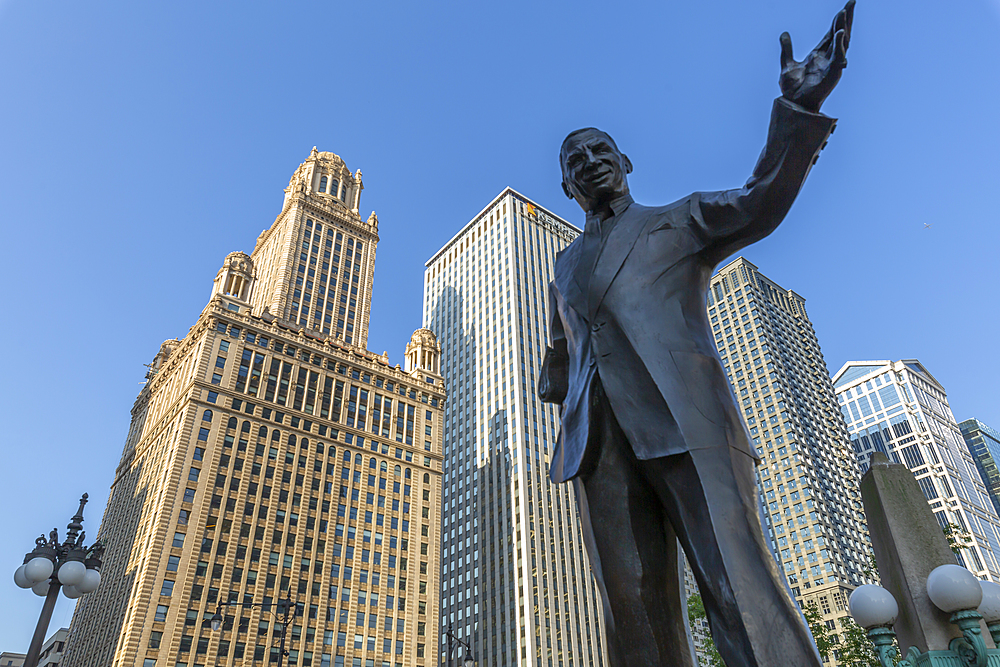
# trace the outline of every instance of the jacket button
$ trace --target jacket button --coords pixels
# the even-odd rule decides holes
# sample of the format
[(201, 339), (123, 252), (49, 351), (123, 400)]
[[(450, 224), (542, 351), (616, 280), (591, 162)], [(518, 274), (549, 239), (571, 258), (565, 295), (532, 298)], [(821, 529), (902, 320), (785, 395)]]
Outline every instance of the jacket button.
[(599, 331), (600, 327), (600, 325), (595, 323), (591, 326), (591, 330), (594, 332), (595, 332)]

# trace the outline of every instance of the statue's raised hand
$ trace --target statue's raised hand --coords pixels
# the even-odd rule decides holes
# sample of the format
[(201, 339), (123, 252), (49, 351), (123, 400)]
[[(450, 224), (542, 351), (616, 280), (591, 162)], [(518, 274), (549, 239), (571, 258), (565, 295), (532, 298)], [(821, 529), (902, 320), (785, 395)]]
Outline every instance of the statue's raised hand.
[(837, 14), (829, 31), (813, 51), (801, 62), (794, 60), (790, 35), (786, 32), (780, 36), (781, 50), (781, 72), (779, 82), (783, 97), (812, 112), (818, 112), (823, 102), (838, 82), (847, 63), (846, 52), (849, 45), (855, 0), (849, 0), (844, 8)]

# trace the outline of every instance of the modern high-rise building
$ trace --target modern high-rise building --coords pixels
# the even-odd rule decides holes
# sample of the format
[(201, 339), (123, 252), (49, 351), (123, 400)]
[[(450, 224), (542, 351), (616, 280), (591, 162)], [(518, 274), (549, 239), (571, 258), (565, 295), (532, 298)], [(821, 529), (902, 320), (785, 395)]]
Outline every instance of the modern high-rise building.
[(867, 470), (872, 454), (877, 451), (887, 454), (894, 462), (906, 465), (912, 472), (942, 527), (955, 526), (957, 531), (971, 536), (971, 542), (958, 553), (961, 563), (980, 578), (1000, 581), (1000, 521), (949, 405), (944, 388), (916, 358), (897, 361), (848, 361), (832, 378), (851, 437), (851, 442), (862, 469)]
[(959, 427), (966, 445), (974, 459), (982, 480), (995, 510), (1000, 515), (1000, 472), (996, 463), (1000, 458), (1000, 432), (977, 419), (973, 418), (959, 423)]
[[(132, 410), (132, 421), (99, 534), (107, 547), (101, 588), (78, 604), (67, 647), (65, 667), (187, 667), (274, 664), (284, 633), (287, 665), (306, 667), (424, 667), (437, 662), (443, 382), (439, 372), (439, 347), (432, 332), (419, 329), (406, 347), (405, 369), (365, 349), (379, 220), (359, 216), (361, 173), (351, 174), (337, 155), (314, 150), (292, 175), (278, 219), (259, 236), (253, 254), (230, 253), (216, 276), (210, 299), (186, 337), (163, 342)], [(281, 600), (291, 600), (297, 613), (286, 628), (275, 615)], [(208, 621), (219, 611), (226, 619), (217, 632)]]
[(496, 197), (426, 263), (424, 294), (424, 326), (436, 332), (442, 345), (442, 371), (450, 398), (445, 409), (443, 513), (442, 526), (441, 623), (470, 644), (480, 667), (532, 666), (537, 667), (599, 667), (605, 664), (600, 600), (586, 554), (572, 484), (552, 484), (546, 474), (558, 427), (558, 407), (538, 401), (535, 385), (547, 345), (548, 286), (556, 257), (581, 231), (509, 188)]
[(858, 470), (815, 331), (807, 315), (804, 298), (767, 278), (751, 263), (740, 257), (721, 268), (711, 281), (707, 308), (717, 347), (756, 450), (762, 461), (757, 470), (765, 533), (800, 605), (814, 602), (834, 634), (847, 616), (846, 599), (855, 586), (870, 582), (867, 573), (869, 542), (858, 485)]

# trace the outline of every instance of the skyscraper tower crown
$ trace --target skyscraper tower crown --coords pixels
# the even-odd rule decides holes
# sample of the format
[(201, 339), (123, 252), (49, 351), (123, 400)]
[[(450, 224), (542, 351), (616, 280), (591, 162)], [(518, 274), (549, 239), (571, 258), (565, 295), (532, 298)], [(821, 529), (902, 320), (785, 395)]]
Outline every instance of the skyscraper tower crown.
[(230, 297), (241, 302), (248, 302), (253, 280), (253, 262), (251, 257), (242, 252), (237, 251), (229, 254), (225, 260), (215, 279), (212, 293), (213, 297), (220, 295)]
[(357, 215), (359, 211), (361, 193), (363, 189), (362, 174), (358, 169), (353, 176), (340, 156), (330, 152), (320, 152), (314, 146), (309, 157), (294, 172), (285, 191), (285, 204), (287, 204), (296, 192), (305, 192), (317, 195), (326, 195), (322, 200), (333, 205), (337, 202)]
[(282, 210), (272, 225), (259, 236), (251, 258), (259, 279), (249, 299), (254, 316), (268, 315), (362, 349), (366, 349), (376, 247), (378, 240), (378, 219), (373, 211), (365, 221), (359, 214), (360, 198), (363, 187), (361, 170), (351, 174), (343, 160), (333, 153), (317, 151), (314, 147), (308, 158), (295, 170), (286, 189)]
[(421, 370), (440, 375), (440, 359), (441, 347), (435, 334), (429, 329), (421, 328), (414, 332), (409, 343), (406, 347), (406, 362), (405, 371), (411, 373)]

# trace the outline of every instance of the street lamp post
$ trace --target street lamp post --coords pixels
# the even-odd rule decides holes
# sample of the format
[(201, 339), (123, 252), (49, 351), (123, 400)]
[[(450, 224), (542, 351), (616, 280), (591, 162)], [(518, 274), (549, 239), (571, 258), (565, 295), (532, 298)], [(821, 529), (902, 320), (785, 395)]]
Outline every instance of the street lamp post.
[(452, 667), (451, 663), (454, 657), (454, 646), (456, 642), (465, 649), (463, 658), (462, 667), (475, 667), (476, 663), (472, 650), (469, 644), (454, 635), (451, 624), (450, 623), (445, 632), (448, 639), (447, 662), (445, 667)]
[(1000, 664), (1000, 649), (989, 649), (982, 636), (981, 621), (985, 622), (994, 644), (1000, 646), (1000, 586), (992, 582), (979, 581), (972, 572), (956, 564), (945, 564), (933, 570), (927, 580), (927, 594), (933, 604), (943, 612), (950, 614), (949, 621), (962, 632), (962, 636), (951, 639), (947, 649), (922, 651), (910, 646), (905, 659), (901, 659), (895, 645), (896, 635), (892, 627), (899, 615), (897, 602), (888, 590), (876, 585), (864, 585), (854, 590), (849, 599), (850, 612), (858, 624), (864, 628), (875, 648), (877, 657), (883, 667), (942, 667), (954, 665), (973, 667), (985, 667)]
[[(258, 607), (270, 613), (281, 625), (281, 629), (279, 641), (279, 649), (280, 653), (277, 666), (282, 667), (287, 653), (285, 647), (287, 627), (297, 608), (297, 604), (293, 604), (289, 598), (272, 603), (246, 603), (224, 602), (218, 604), (217, 609), (210, 622), (212, 631), (217, 632), (221, 630), (226, 619), (221, 612), (221, 608), (225, 606), (252, 608)], [(276, 606), (279, 613), (272, 612), (271, 606)]]
[(58, 531), (54, 528), (47, 539), (44, 535), (36, 539), (36, 547), (24, 557), (23, 564), (16, 569), (13, 579), (18, 587), (30, 589), (45, 600), (23, 667), (37, 667), (39, 656), (60, 589), (68, 599), (76, 599), (97, 589), (101, 579), (99, 570), (104, 548), (99, 540), (89, 547), (84, 546), (85, 534), (82, 530), (83, 511), (89, 495), (83, 493), (78, 511), (68, 524), (66, 538), (61, 545), (58, 540)]

